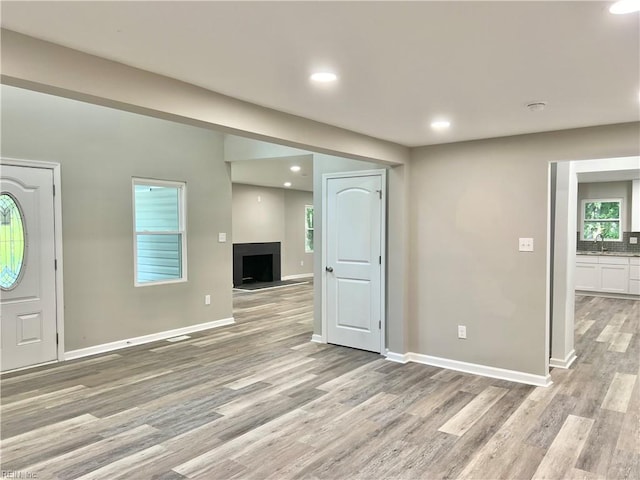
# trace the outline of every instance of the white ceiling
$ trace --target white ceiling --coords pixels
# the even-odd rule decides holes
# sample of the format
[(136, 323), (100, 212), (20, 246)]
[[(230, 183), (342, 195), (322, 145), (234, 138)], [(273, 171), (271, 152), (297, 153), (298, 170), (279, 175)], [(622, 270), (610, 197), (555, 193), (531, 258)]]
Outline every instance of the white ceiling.
[[(240, 160), (231, 162), (231, 178), (233, 183), (238, 183), (279, 188), (284, 188), (284, 182), (291, 182), (291, 189), (313, 192), (313, 154), (307, 155), (302, 155), (272, 158), (262, 158), (246, 160)], [(300, 172), (291, 172), (290, 167), (294, 165), (301, 166)]]
[[(402, 2), (398, 1), (376, 2), (21, 2), (1, 1), (2, 27), (198, 85), (230, 96), (391, 141), (412, 146), (640, 120), (640, 15), (613, 16), (606, 11), (611, 2), (574, 1), (562, 2)], [(338, 84), (320, 89), (310, 84), (307, 77), (316, 68), (334, 69), (340, 78)], [(433, 132), (427, 125), (439, 115), (450, 119), (453, 127), (446, 133)], [(524, 105), (539, 100), (549, 102), (544, 112), (529, 112)]]

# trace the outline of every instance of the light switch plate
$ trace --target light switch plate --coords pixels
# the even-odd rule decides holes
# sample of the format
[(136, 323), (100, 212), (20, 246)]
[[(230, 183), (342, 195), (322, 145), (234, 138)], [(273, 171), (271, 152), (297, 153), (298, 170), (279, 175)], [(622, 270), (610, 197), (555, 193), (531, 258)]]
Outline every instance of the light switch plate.
[(467, 337), (466, 326), (462, 325), (458, 325), (457, 330), (458, 328), (458, 338), (461, 339), (466, 339)]
[(533, 252), (534, 250), (534, 245), (533, 238), (519, 238), (519, 251), (524, 252)]
[(218, 235), (218, 239), (219, 243), (223, 243), (226, 242), (226, 233), (219, 233)]

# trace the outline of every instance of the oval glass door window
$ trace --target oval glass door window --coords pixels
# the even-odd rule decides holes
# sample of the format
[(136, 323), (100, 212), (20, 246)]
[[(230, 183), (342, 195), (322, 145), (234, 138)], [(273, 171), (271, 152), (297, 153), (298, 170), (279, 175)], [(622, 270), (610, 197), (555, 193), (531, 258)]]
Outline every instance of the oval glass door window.
[(2, 290), (9, 290), (18, 285), (25, 262), (26, 242), (24, 219), (20, 208), (14, 197), (10, 193), (3, 192), (0, 196), (0, 286)]

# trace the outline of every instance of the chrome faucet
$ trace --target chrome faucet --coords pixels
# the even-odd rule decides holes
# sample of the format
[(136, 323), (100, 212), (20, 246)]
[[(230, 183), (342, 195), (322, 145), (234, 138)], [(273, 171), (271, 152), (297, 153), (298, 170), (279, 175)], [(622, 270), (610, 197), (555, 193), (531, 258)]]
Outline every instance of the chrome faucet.
[(601, 243), (600, 253), (604, 253), (605, 250), (604, 245), (604, 239), (602, 235), (603, 234), (598, 233), (595, 238), (594, 240), (594, 244), (597, 246), (598, 238), (599, 236)]

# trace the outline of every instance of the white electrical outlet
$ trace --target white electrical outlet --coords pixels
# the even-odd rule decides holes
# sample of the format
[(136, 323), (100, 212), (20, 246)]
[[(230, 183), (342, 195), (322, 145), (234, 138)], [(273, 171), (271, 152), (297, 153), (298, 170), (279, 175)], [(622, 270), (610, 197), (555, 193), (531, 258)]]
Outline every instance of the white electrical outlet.
[(636, 237), (630, 237), (629, 239), (629, 243), (632, 244), (637, 244), (638, 242), (638, 238)]
[(205, 305), (210, 305), (211, 303), (211, 295), (205, 295)]
[(533, 252), (534, 250), (534, 245), (533, 238), (519, 238), (519, 251), (524, 252)]
[(300, 262), (300, 266), (304, 266), (304, 262), (302, 259)]
[(466, 326), (462, 325), (458, 325), (458, 338), (461, 339), (466, 339), (467, 337)]
[(227, 239), (226, 237), (226, 233), (222, 232), (219, 232), (221, 233), (218, 233), (218, 242), (221, 243), (225, 243)]

